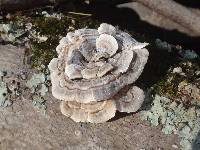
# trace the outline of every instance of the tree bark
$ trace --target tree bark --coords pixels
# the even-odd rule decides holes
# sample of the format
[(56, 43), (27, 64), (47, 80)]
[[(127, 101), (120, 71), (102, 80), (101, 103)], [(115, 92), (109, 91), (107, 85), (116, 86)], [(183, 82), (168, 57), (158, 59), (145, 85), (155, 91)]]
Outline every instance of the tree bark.
[(135, 0), (138, 2), (153, 10), (171, 20), (179, 24), (185, 28), (191, 31), (191, 35), (194, 36), (200, 36), (200, 17), (195, 13), (191, 11), (185, 7), (179, 4), (172, 0)]

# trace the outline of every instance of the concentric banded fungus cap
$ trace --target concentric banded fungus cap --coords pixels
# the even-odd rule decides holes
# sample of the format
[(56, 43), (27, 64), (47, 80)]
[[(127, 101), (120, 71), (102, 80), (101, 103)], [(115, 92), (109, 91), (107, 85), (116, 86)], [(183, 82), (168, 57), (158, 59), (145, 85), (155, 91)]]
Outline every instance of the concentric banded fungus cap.
[(116, 30), (115, 27), (106, 23), (102, 23), (98, 29), (99, 34), (104, 34), (115, 35), (116, 34)]
[(98, 61), (100, 57), (101, 58), (109, 58), (113, 56), (117, 51), (118, 49), (118, 45), (117, 41), (113, 36), (105, 34), (101, 34), (96, 40), (96, 49), (95, 58), (92, 60)]
[(98, 102), (84, 103), (80, 103), (73, 101), (61, 101), (60, 107), (62, 114), (72, 119), (76, 122), (83, 122), (98, 123), (105, 122), (110, 119), (114, 117), (117, 110), (121, 112), (125, 112), (129, 113), (132, 112), (136, 112), (141, 106), (144, 100), (144, 92), (139, 88), (135, 86), (134, 86), (125, 91), (128, 89), (122, 90), (115, 96), (111, 99)]
[(72, 119), (76, 122), (85, 122), (98, 123), (105, 122), (111, 118), (115, 117), (116, 107), (115, 101), (109, 100), (106, 101), (96, 102), (89, 103), (87, 104), (68, 101), (62, 101), (60, 105), (61, 112), (66, 116), (71, 118)]
[[(61, 40), (57, 48), (58, 58), (55, 58), (50, 62), (49, 67), (51, 73), (52, 87), (52, 93), (55, 98), (65, 101), (75, 101), (80, 103), (84, 103), (95, 102), (110, 99), (116, 94), (125, 86), (134, 83), (140, 75), (147, 61), (149, 52), (144, 48), (148, 44), (144, 43), (139, 43), (128, 34), (116, 29), (112, 26), (107, 24), (102, 24), (98, 30), (94, 29), (80, 29), (73, 32), (68, 33), (68, 35)], [(105, 69), (105, 65), (110, 67)]]

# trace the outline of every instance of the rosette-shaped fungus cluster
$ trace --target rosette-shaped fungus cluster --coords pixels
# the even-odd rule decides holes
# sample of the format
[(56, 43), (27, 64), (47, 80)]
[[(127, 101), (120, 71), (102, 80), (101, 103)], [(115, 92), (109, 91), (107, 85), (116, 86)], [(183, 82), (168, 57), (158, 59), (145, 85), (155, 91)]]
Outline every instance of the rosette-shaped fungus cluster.
[(60, 109), (63, 114), (77, 122), (86, 122), (97, 123), (104, 122), (114, 117), (117, 110), (121, 112), (128, 112), (128, 113), (137, 111), (142, 105), (144, 98), (144, 94), (142, 90), (136, 86), (132, 85), (138, 78), (142, 72), (148, 58), (149, 52), (144, 48), (148, 43), (139, 43), (128, 34), (117, 29), (113, 26), (105, 23), (102, 23), (98, 29), (80, 29), (73, 32), (69, 32), (66, 37), (62, 38), (56, 50), (58, 54), (58, 58), (55, 58), (50, 62), (49, 67), (51, 75), (52, 89), (52, 93), (54, 97), (61, 100)]

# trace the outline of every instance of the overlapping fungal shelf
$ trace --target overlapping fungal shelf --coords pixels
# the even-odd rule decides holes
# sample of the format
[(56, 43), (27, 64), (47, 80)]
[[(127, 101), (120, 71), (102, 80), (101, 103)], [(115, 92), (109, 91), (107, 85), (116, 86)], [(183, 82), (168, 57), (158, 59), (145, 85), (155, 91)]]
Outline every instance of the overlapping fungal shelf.
[(147, 43), (142, 43), (138, 42), (127, 33), (115, 28), (114, 26), (104, 23), (102, 23), (98, 29), (79, 29), (68, 33), (67, 36), (62, 38), (56, 49), (59, 58), (55, 58), (50, 62), (49, 67), (51, 75), (52, 91), (53, 96), (61, 101), (60, 109), (63, 114), (77, 122), (84, 122), (99, 123), (104, 122), (114, 117), (117, 110), (121, 112), (126, 112), (128, 113), (137, 111), (142, 105), (144, 98), (144, 94), (142, 90), (136, 86), (132, 85), (138, 78), (142, 72), (147, 61), (149, 53), (144, 47), (148, 45)]

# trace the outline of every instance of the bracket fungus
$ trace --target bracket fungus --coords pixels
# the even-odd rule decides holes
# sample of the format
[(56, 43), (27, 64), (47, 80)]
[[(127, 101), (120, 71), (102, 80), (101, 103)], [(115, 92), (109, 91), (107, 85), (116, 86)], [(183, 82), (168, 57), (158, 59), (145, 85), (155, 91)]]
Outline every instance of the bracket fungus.
[(114, 117), (117, 110), (121, 112), (126, 112), (128, 113), (137, 111), (141, 106), (144, 99), (144, 92), (139, 88), (132, 85), (138, 78), (142, 72), (148, 58), (149, 53), (145, 47), (149, 44), (138, 42), (129, 35), (129, 34), (122, 31), (109, 24), (104, 23), (97, 29), (79, 29), (68, 33), (67, 36), (62, 39), (57, 47), (58, 58), (53, 58), (48, 66), (50, 70), (52, 86), (52, 93), (54, 97), (61, 100), (60, 108), (62, 113), (77, 122), (84, 122), (99, 123), (104, 122)]

